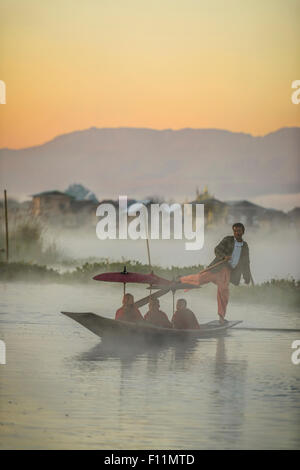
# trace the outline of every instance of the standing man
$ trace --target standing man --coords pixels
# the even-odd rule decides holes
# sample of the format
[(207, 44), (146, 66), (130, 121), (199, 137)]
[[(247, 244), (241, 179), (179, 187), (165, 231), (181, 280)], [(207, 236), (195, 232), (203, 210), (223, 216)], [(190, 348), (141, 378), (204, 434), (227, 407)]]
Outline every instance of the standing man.
[(242, 274), (247, 285), (252, 278), (250, 269), (249, 250), (247, 242), (243, 240), (243, 235), (245, 231), (245, 226), (241, 223), (236, 223), (232, 225), (233, 232), (233, 236), (226, 236), (215, 248), (215, 258), (209, 266), (212, 266), (224, 259), (224, 263), (208, 271), (192, 275), (181, 277), (180, 280), (183, 283), (188, 283), (196, 285), (200, 285), (212, 282), (216, 284), (218, 288), (217, 293), (218, 313), (221, 324), (227, 321), (224, 319), (229, 298), (229, 281), (235, 285), (239, 285)]

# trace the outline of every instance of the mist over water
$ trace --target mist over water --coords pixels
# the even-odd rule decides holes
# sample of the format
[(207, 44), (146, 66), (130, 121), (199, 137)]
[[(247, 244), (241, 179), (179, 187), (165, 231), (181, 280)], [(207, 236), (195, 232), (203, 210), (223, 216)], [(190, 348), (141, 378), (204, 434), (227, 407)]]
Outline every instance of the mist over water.
[[(20, 448), (81, 449), (299, 449), (299, 409), (300, 389), (299, 366), (291, 364), (292, 342), (299, 339), (299, 333), (284, 332), (286, 328), (300, 329), (299, 308), (288, 306), (288, 297), (295, 294), (296, 286), (280, 304), (270, 298), (276, 290), (262, 292), (264, 303), (256, 304), (256, 289), (231, 287), (227, 316), (228, 320), (241, 320), (244, 328), (277, 328), (283, 331), (230, 331), (222, 338), (206, 338), (178, 344), (161, 344), (157, 347), (132, 343), (104, 341), (59, 312), (92, 312), (112, 319), (121, 304), (123, 285), (96, 282), (69, 284), (31, 282), (27, 278), (22, 282), (0, 282), (0, 338), (6, 342), (8, 364), (0, 366), (0, 447), (4, 449)], [(84, 230), (48, 230), (47, 237), (60, 251), (60, 268), (71, 269), (73, 264), (63, 264), (67, 260), (81, 266), (84, 261), (117, 260), (137, 260), (144, 264), (148, 262), (145, 240), (98, 240), (92, 227)], [(247, 231), (244, 238), (249, 243), (252, 274), (257, 283), (274, 278), (300, 277), (299, 233), (281, 228), (273, 231)], [(183, 241), (166, 240), (150, 241), (151, 264), (164, 267), (209, 264), (214, 257), (214, 246), (232, 231), (226, 227), (217, 231), (206, 231), (204, 248), (200, 251), (185, 251)], [(184, 296), (201, 324), (217, 318), (216, 285), (207, 285), (189, 292), (177, 291), (174, 300)], [(133, 284), (126, 288), (138, 300), (149, 293), (144, 286)], [(172, 316), (172, 295), (168, 293), (160, 299), (161, 310)], [(141, 310), (143, 316), (147, 310), (145, 305)]]
[[(293, 228), (276, 227), (276, 229), (262, 230), (249, 230), (245, 232), (244, 238), (248, 243), (250, 251), (250, 258), (252, 273), (255, 281), (259, 283), (274, 278), (282, 278), (293, 277), (300, 280), (300, 252), (299, 248), (300, 232)], [(146, 240), (99, 240), (93, 227), (81, 231), (63, 230), (48, 233), (64, 256), (78, 260), (92, 258), (96, 260), (107, 259), (115, 261), (128, 260), (136, 260), (146, 264), (148, 263)], [(150, 240), (151, 264), (164, 267), (197, 265), (198, 264), (207, 265), (214, 259), (214, 249), (224, 236), (232, 234), (231, 227), (227, 226), (216, 230), (206, 230), (203, 249), (196, 251), (186, 251), (185, 246), (185, 240)]]
[[(299, 449), (299, 408), (300, 390), (299, 367), (291, 363), (292, 340), (299, 339), (297, 333), (232, 331), (223, 338), (210, 338), (171, 345), (167, 343), (156, 347), (102, 341), (80, 325), (58, 312), (62, 311), (90, 311), (112, 318), (121, 301), (122, 286), (97, 283), (84, 286), (18, 283), (0, 283), (0, 336), (7, 344), (7, 364), (0, 367), (1, 376), (0, 399), (1, 415), (0, 422), (0, 448), (139, 449)], [(278, 309), (230, 302), (227, 318), (243, 320), (245, 326), (265, 327), (300, 328), (299, 313)], [(202, 290), (183, 294), (201, 323), (216, 319), (216, 297), (207, 297)], [(161, 298), (161, 308), (171, 317), (172, 297), (170, 293)], [(137, 299), (145, 295), (143, 286), (132, 285), (130, 289)]]

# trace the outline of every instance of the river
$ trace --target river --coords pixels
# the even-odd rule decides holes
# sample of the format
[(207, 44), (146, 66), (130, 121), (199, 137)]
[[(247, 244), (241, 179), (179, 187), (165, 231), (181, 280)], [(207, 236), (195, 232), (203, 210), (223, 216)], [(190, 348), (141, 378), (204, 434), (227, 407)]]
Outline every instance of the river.
[[(291, 360), (293, 340), (300, 340), (300, 333), (233, 330), (224, 337), (198, 340), (184, 344), (160, 346), (156, 348), (129, 346), (125, 348), (117, 344), (103, 344), (100, 339), (78, 324), (60, 314), (60, 310), (79, 311), (91, 311), (110, 317), (119, 305), (122, 288), (118, 285), (69, 285), (17, 283), (0, 283), (0, 337), (6, 344), (6, 365), (0, 365), (0, 447), (4, 449), (300, 449), (300, 365), (294, 365)], [(283, 311), (275, 308), (231, 303), (227, 318), (241, 320), (248, 327), (300, 328), (299, 313)], [(215, 301), (200, 292), (193, 292), (186, 297), (202, 323), (214, 319)], [(171, 298), (167, 295), (161, 299), (161, 306), (170, 316)], [(144, 288), (136, 286), (131, 289), (135, 296), (144, 296)]]

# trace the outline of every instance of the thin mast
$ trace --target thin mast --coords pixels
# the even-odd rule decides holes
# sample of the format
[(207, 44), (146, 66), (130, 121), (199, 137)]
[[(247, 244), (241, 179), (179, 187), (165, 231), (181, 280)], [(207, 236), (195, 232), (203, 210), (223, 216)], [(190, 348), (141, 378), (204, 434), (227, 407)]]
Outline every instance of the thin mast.
[[(152, 271), (151, 259), (150, 254), (149, 237), (149, 228), (148, 219), (149, 221), (148, 214), (148, 209), (147, 211), (146, 228), (147, 233), (146, 244), (147, 246), (148, 262), (150, 270), (151, 273)], [(150, 298), (151, 300), (152, 293), (151, 284), (150, 287)]]
[(4, 190), (4, 200), (5, 216), (5, 220), (6, 238), (6, 260), (8, 263), (9, 259), (9, 248), (8, 231), (8, 218), (7, 201), (7, 192), (8, 191)]
[(148, 213), (148, 209), (146, 209), (147, 217), (144, 211), (145, 218), (146, 230), (146, 243), (147, 247), (148, 261), (149, 267), (151, 272), (152, 269), (150, 253), (149, 236), (149, 226), (148, 219), (149, 221)]
[(146, 241), (147, 247), (148, 258), (148, 262), (150, 269), (151, 271), (152, 269), (151, 262), (150, 253), (149, 240), (147, 235), (147, 237)]

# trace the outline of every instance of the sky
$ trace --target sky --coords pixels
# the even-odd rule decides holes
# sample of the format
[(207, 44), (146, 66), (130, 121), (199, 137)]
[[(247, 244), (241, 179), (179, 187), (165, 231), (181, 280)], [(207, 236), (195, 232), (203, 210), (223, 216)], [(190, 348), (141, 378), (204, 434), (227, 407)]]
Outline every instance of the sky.
[(150, 0), (42, 0), (0, 0), (0, 79), (6, 83), (6, 105), (0, 105), (0, 147), (19, 148), (42, 144), (58, 135), (91, 127), (144, 127), (157, 129), (212, 128), (263, 135), (285, 126), (300, 126), (300, 106), (291, 103), (292, 82), (300, 77), (300, 0)]

